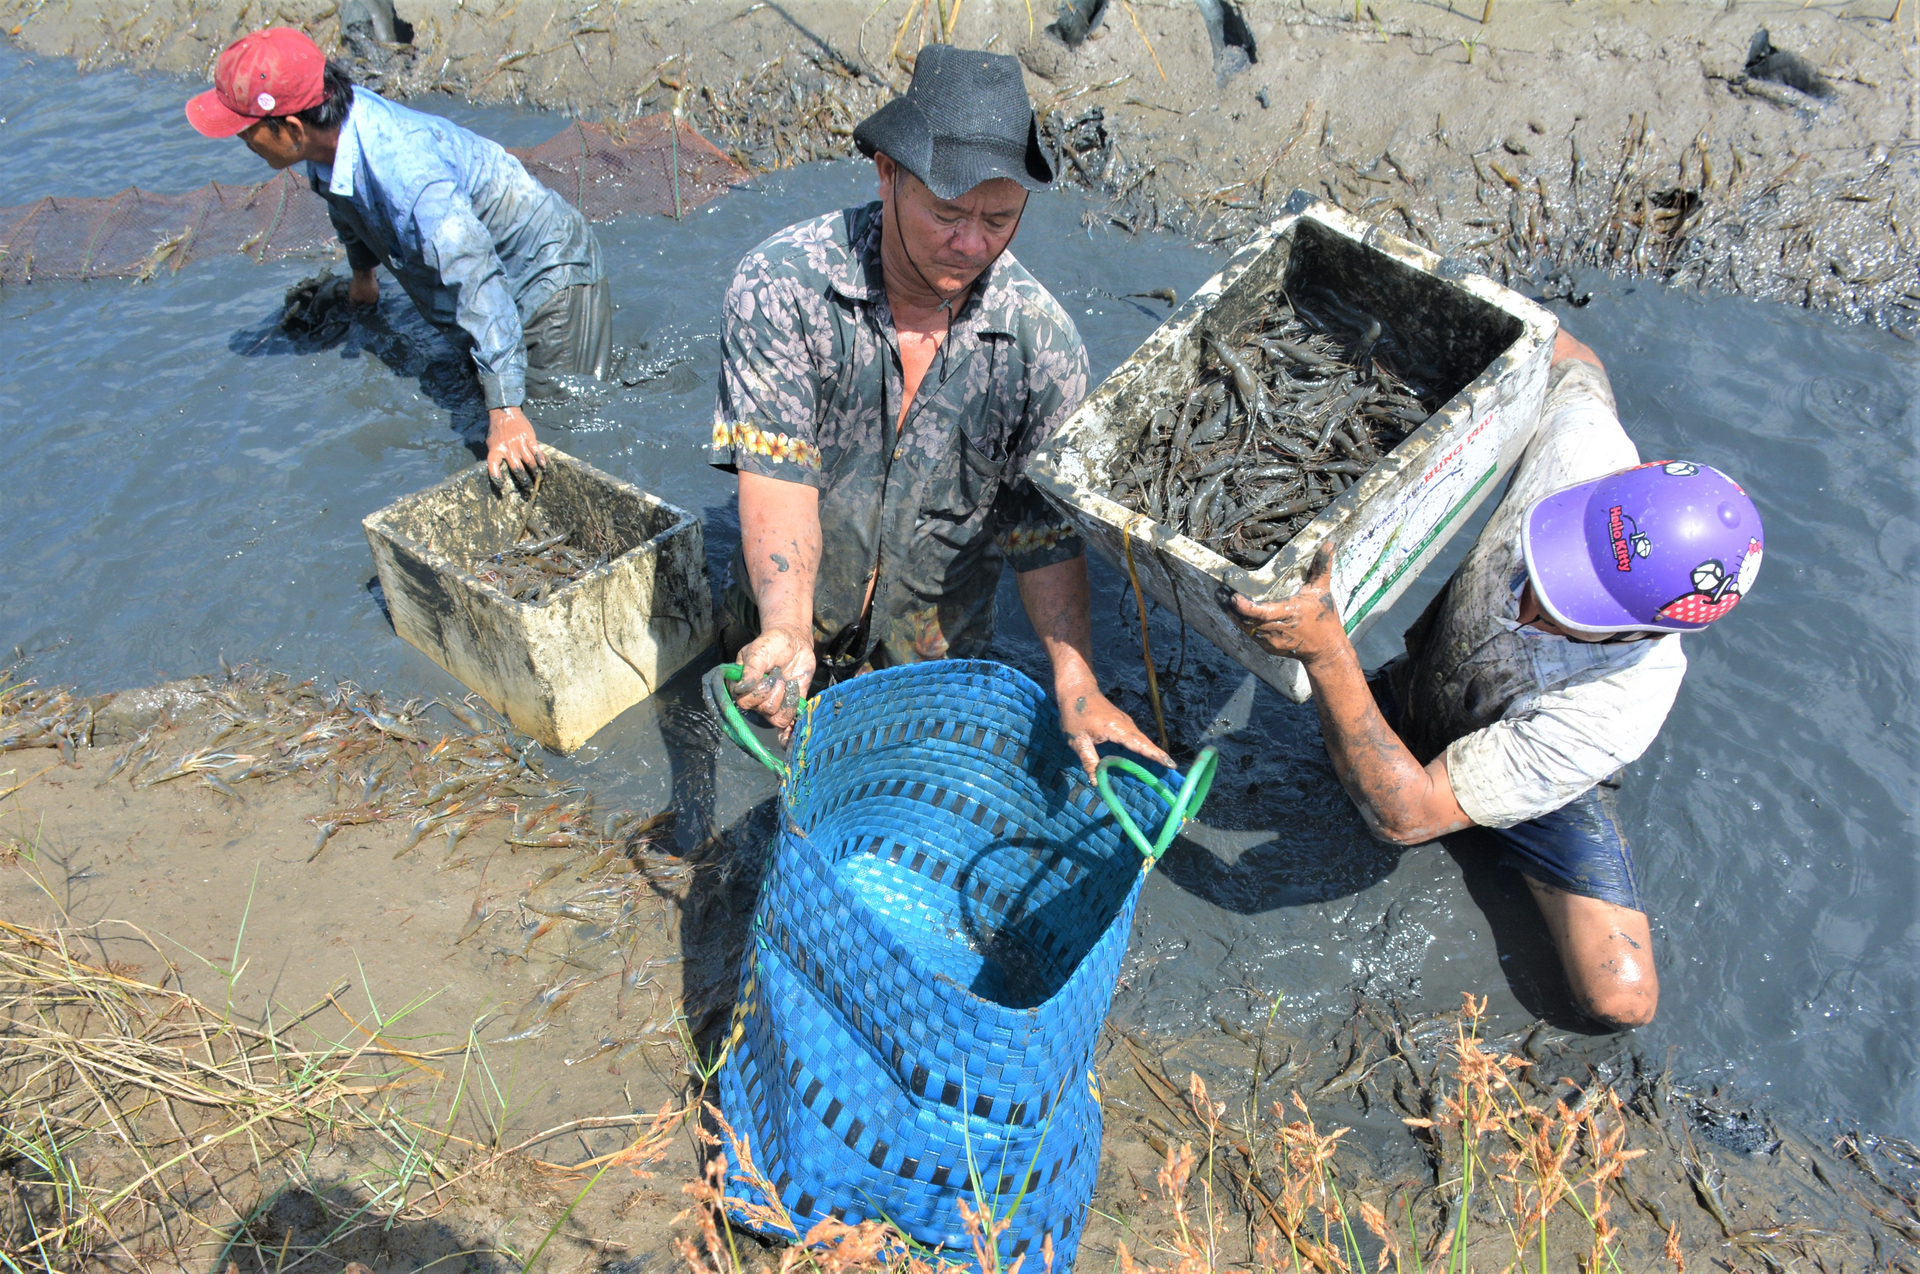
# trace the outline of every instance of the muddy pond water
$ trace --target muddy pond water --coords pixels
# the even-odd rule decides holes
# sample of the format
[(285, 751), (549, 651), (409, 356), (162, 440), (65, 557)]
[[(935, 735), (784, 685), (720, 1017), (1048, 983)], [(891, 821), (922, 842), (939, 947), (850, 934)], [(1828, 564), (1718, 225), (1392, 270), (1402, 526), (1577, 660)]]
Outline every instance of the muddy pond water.
[[(1916, 924), (1916, 430), (1920, 422), (1920, 359), (1900, 338), (1789, 309), (1590, 279), (1594, 301), (1562, 317), (1602, 355), (1643, 456), (1705, 459), (1743, 480), (1768, 520), (1769, 557), (1755, 594), (1723, 628), (1686, 640), (1692, 669), (1665, 733), (1627, 776), (1622, 798), (1651, 906), (1664, 992), (1658, 1023), (1636, 1035), (1640, 1051), (1701, 1082), (1730, 1082), (1792, 1117), (1920, 1135), (1920, 924)], [(39, 678), (105, 690), (209, 671), (221, 656), (405, 695), (449, 693), (451, 680), (394, 636), (380, 607), (360, 518), (473, 462), (462, 436), (480, 414), (457, 357), (389, 286), (377, 317), (328, 350), (298, 349), (272, 327), (283, 291), (318, 263), (208, 260), (149, 283), (37, 284), (0, 293), (0, 446), (7, 458), (7, 516), (0, 518), (0, 649), (22, 646)], [(1568, 1017), (1553, 958), (1522, 889), (1472, 836), (1396, 853), (1369, 841), (1327, 769), (1311, 707), (1288, 705), (1161, 612), (1150, 623), (1180, 742), (1220, 741), (1226, 764), (1204, 823), (1147, 885), (1115, 1014), (1159, 1032), (1190, 1035), (1273, 1012), (1309, 1034), (1346, 1015), (1359, 991), (1445, 1008), (1465, 989), (1490, 994), (1502, 1029)], [(613, 320), (634, 384), (536, 414), (548, 441), (703, 515), (716, 581), (736, 529), (728, 480), (705, 467), (721, 288), (740, 253), (787, 222), (869, 197), (871, 168), (839, 162), (768, 176), (678, 221), (629, 219), (600, 227), (619, 307)], [(237, 144), (204, 141), (183, 123), (181, 82), (112, 71), (86, 77), (0, 49), (0, 207), (41, 197), (260, 179), (262, 167)], [(1116, 231), (1077, 194), (1036, 197), (1014, 250), (1073, 314), (1103, 375), (1156, 326), (1166, 307), (1124, 295), (1172, 286), (1184, 296), (1224, 260), (1219, 251)], [(766, 801), (771, 780), (716, 740), (690, 673), (557, 765), (612, 802), (697, 804), (724, 828)], [(1094, 566), (1101, 672), (1129, 710), (1146, 713), (1133, 610), (1114, 571)], [(427, 103), (512, 145), (541, 141), (565, 123), (558, 116)], [(1369, 664), (1383, 660), (1466, 545), (1464, 536), (1364, 644)], [(1035, 674), (1045, 665), (1007, 581), (999, 656)]]

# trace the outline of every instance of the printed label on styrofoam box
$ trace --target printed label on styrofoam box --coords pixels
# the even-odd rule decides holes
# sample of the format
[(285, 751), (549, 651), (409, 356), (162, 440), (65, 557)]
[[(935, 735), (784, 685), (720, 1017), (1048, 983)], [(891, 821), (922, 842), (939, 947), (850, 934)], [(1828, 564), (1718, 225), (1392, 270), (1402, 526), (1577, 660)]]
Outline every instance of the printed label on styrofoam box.
[(1333, 592), (1345, 627), (1349, 633), (1377, 607), (1390, 598), (1405, 574), (1419, 563), (1428, 549), (1448, 533), (1466, 509), (1498, 473), (1502, 438), (1492, 411), (1481, 417), (1465, 435), (1433, 453), (1412, 477), (1411, 485), (1371, 524), (1355, 529), (1336, 552), (1333, 573)]

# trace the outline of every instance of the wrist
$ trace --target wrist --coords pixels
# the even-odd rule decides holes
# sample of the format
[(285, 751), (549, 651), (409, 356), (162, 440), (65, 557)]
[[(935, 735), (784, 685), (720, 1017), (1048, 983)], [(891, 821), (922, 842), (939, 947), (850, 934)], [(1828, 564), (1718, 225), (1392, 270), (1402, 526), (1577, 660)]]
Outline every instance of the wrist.
[(1292, 656), (1299, 661), (1313, 679), (1322, 679), (1339, 675), (1343, 672), (1359, 670), (1358, 655), (1350, 641), (1345, 640), (1343, 631), (1341, 640), (1307, 650), (1299, 650)]
[(1100, 693), (1097, 679), (1088, 665), (1077, 657), (1063, 662), (1066, 666), (1056, 665), (1054, 679), (1056, 696), (1063, 704), (1081, 695)]
[(1329, 651), (1322, 649), (1298, 649), (1290, 655), (1310, 673), (1322, 670), (1329, 665)]
[(767, 617), (763, 615), (761, 633), (780, 632), (804, 647), (810, 644), (810, 623), (790, 616), (778, 617)]

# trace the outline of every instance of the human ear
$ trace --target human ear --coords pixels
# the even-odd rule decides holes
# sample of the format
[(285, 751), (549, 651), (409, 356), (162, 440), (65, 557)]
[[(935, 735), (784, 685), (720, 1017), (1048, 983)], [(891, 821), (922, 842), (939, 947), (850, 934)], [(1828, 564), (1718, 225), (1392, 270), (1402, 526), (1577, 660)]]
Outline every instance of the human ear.
[(312, 134), (304, 122), (295, 116), (281, 117), (288, 146), (299, 159), (309, 159), (314, 157), (307, 153), (311, 144)]

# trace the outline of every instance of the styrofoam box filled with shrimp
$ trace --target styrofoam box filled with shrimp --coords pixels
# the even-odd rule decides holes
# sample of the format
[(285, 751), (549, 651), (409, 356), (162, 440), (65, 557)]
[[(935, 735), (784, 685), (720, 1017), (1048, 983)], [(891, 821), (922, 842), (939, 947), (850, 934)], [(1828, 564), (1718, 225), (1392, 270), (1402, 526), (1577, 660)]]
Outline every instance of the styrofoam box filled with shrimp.
[[(1385, 613), (1502, 480), (1534, 434), (1542, 406), (1557, 323), (1552, 314), (1513, 291), (1298, 191), (1283, 214), (1246, 245), (1114, 371), (1028, 464), (1027, 474), (1094, 548), (1125, 570), (1123, 535), (1129, 536), (1140, 588), (1270, 685), (1298, 703), (1311, 695), (1302, 666), (1268, 653), (1229, 620), (1217, 599), (1222, 583), (1256, 600), (1276, 600), (1298, 591), (1322, 545), (1333, 550), (1333, 589), (1345, 626), (1356, 637)], [(1136, 466), (1150, 428), (1180, 411), (1216, 358), (1213, 347), (1242, 348), (1283, 305), (1420, 389), (1432, 413), (1315, 513), (1261, 565), (1246, 568), (1167, 525), (1109, 497)]]
[[(552, 749), (572, 751), (620, 713), (648, 696), (712, 642), (713, 614), (700, 521), (694, 515), (544, 444), (547, 463), (531, 501), (512, 488), (497, 494), (481, 465), (401, 499), (363, 520), (394, 630), (525, 732)], [(528, 540), (530, 524), (590, 551), (581, 569), (521, 599), (485, 575), (489, 558)]]

